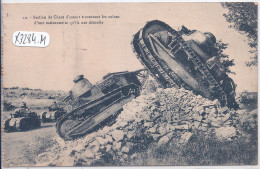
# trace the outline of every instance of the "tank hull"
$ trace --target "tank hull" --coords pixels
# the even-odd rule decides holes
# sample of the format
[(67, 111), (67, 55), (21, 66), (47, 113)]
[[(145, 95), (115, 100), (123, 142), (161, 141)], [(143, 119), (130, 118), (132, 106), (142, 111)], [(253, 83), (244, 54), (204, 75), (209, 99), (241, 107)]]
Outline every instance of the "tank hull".
[(55, 122), (64, 114), (66, 113), (63, 111), (48, 111), (43, 113), (42, 112), (41, 118), (43, 123), (50, 122)]
[(8, 132), (15, 131), (24, 131), (32, 129), (39, 128), (41, 126), (41, 122), (40, 119), (33, 118), (29, 117), (21, 117), (17, 118), (11, 118), (6, 120), (5, 122), (5, 126), (4, 131)]
[[(92, 96), (87, 98), (88, 102), (78, 107), (62, 116), (57, 122), (56, 125), (57, 132), (62, 139), (67, 140), (72, 140), (88, 134), (114, 121), (114, 117), (122, 110), (123, 106), (132, 100), (132, 99), (140, 94), (140, 91), (148, 76), (148, 73), (144, 70), (141, 70), (133, 72), (126, 72), (113, 74), (109, 74), (103, 78), (103, 81), (97, 83), (92, 89), (99, 89), (103, 94), (97, 93)], [(140, 72), (145, 71), (144, 74)]]
[[(180, 33), (161, 21), (155, 20), (150, 22), (149, 22), (139, 31), (135, 35), (132, 44), (133, 50), (139, 60), (149, 71), (152, 76), (164, 87), (168, 87), (185, 88), (212, 100), (217, 99), (219, 100), (222, 106), (234, 107), (235, 103), (234, 96), (230, 93), (234, 93), (235, 87), (230, 84), (232, 80), (226, 76), (216, 71), (216, 68), (213, 69), (208, 66), (206, 59), (213, 57), (211, 56), (207, 56), (208, 54), (202, 51), (196, 43), (192, 43), (192, 41), (185, 41)], [(224, 85), (220, 84), (220, 82), (225, 80), (229, 82), (231, 89), (225, 91)]]

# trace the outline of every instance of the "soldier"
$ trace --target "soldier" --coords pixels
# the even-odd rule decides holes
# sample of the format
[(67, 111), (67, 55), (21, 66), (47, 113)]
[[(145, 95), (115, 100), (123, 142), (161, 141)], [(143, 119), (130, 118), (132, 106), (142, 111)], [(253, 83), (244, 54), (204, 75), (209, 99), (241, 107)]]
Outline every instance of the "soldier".
[(236, 85), (232, 79), (227, 76), (229, 75), (224, 74), (223, 76), (223, 80), (221, 80), (222, 87), (226, 94), (227, 92), (228, 96), (227, 94), (228, 99), (228, 103), (229, 107), (234, 108), (236, 111), (239, 107), (239, 106), (235, 99), (236, 93), (235, 94)]
[(29, 111), (28, 107), (27, 107), (25, 102), (21, 102), (23, 103), (20, 103), (19, 107), (15, 109), (14, 113), (15, 111), (14, 115), (18, 116), (22, 116), (20, 117), (24, 116), (29, 113)]
[(56, 101), (54, 101), (50, 107), (49, 105), (49, 110), (52, 111), (58, 110), (59, 109), (58, 105)]

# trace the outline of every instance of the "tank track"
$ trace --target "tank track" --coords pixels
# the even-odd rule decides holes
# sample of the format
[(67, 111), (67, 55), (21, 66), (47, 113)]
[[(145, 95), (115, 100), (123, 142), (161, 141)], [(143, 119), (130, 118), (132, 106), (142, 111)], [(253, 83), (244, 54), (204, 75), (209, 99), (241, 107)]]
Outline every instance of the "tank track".
[(210, 92), (214, 93), (219, 93), (217, 98), (221, 101), (222, 105), (227, 105), (227, 98), (226, 94), (215, 78), (212, 75), (206, 67), (205, 64), (203, 64), (198, 56), (185, 42), (181, 37), (181, 40), (178, 42), (182, 43), (185, 53), (187, 50), (187, 54), (191, 56), (191, 60), (197, 67), (200, 72), (205, 75), (205, 76), (210, 84), (214, 86), (215, 90)]
[[(146, 44), (145, 46), (143, 41), (142, 46), (142, 48), (147, 56), (149, 56), (154, 66), (159, 72), (162, 77), (163, 75), (163, 77), (170, 85), (166, 87), (170, 87), (180, 88), (171, 78), (165, 71), (158, 63), (153, 57), (146, 46)], [(156, 80), (158, 84), (162, 84), (161, 83), (158, 79), (150, 70), (142, 60), (139, 55), (135, 50), (134, 44), (135, 43), (131, 42), (132, 50), (133, 51), (140, 62), (148, 71), (152, 77)], [(172, 74), (176, 74), (170, 70)], [(142, 41), (144, 40), (140, 39), (138, 40)], [(165, 87), (167, 86), (163, 86)]]
[[(168, 25), (167, 24), (157, 20), (149, 22), (145, 25), (157, 22), (162, 24), (165, 25), (165, 30), (166, 30), (173, 35), (176, 36), (175, 41), (181, 46), (176, 50), (181, 50), (181, 49), (187, 54), (189, 58), (196, 67), (196, 69), (200, 71), (205, 77), (208, 77), (204, 80), (207, 80), (210, 85), (215, 87), (209, 89), (210, 91), (211, 92), (216, 94), (217, 95), (216, 99), (220, 99), (219, 100), (223, 106), (228, 104), (227, 103), (227, 96), (226, 94), (220, 85), (207, 68), (196, 53), (189, 47), (181, 36), (178, 32), (174, 30)], [(140, 53), (136, 52), (134, 41), (138, 41), (138, 43), (139, 47), (143, 48), (143, 49), (145, 53), (153, 63), (158, 70), (165, 79), (172, 86), (163, 86), (166, 87), (183, 87), (187, 89), (187, 85), (179, 79), (178, 75), (173, 72), (170, 70), (168, 71), (163, 69), (155, 59), (147, 47), (144, 41), (142, 33), (144, 28), (137, 33), (133, 41), (131, 44), (134, 52), (141, 63), (143, 65), (147, 68), (152, 76), (161, 84), (163, 83), (155, 76), (153, 74), (150, 70), (151, 68), (147, 67), (147, 66), (140, 57)], [(178, 51), (177, 51), (172, 49), (171, 52), (174, 56)]]
[[(106, 120), (111, 118), (111, 116), (115, 116), (121, 110), (123, 105), (129, 102), (132, 98), (137, 96), (140, 92), (137, 85), (133, 84), (128, 85), (124, 86), (113, 91), (109, 93), (104, 96), (76, 108), (70, 112), (64, 115), (57, 121), (56, 126), (56, 130), (59, 136), (65, 140), (73, 140), (88, 134), (94, 131), (103, 127), (108, 123), (110, 123)], [(68, 130), (63, 128), (67, 126), (62, 126), (66, 121), (71, 122), (72, 126)], [(85, 113), (89, 111), (94, 113), (88, 114)], [(104, 102), (108, 102), (107, 106)]]

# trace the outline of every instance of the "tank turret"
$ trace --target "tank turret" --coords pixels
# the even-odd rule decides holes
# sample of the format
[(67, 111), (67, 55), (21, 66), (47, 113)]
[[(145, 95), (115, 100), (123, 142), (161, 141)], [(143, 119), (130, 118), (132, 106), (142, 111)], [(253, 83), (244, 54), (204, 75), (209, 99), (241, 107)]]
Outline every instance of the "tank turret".
[(92, 86), (92, 85), (89, 81), (88, 79), (84, 78), (84, 75), (80, 75), (78, 76), (74, 79), (74, 83), (75, 83), (71, 91), (72, 95), (74, 98), (79, 97), (85, 94), (89, 91), (91, 90)]
[(207, 53), (209, 57), (211, 57), (212, 51), (213, 48), (216, 42), (216, 38), (215, 37), (212, 33), (208, 32), (203, 33), (203, 32), (195, 30), (191, 31), (187, 34), (183, 34), (182, 37), (187, 43), (190, 43), (192, 40), (193, 44), (195, 42), (203, 51)]
[(193, 40), (199, 44), (200, 45), (204, 46), (209, 45), (214, 45), (212, 44), (216, 43), (216, 39), (214, 35), (212, 33), (208, 32), (202, 33), (204, 32), (197, 31), (196, 31), (192, 32), (193, 33), (187, 35), (183, 35), (184, 40)]
[(74, 82), (74, 86), (73, 87), (69, 92), (69, 96), (66, 97), (63, 101), (73, 100), (75, 98), (82, 97), (86, 96), (84, 97), (89, 97), (91, 94), (90, 90), (92, 89), (92, 85), (90, 81), (88, 79), (84, 78), (84, 75), (79, 75), (75, 77), (73, 81)]

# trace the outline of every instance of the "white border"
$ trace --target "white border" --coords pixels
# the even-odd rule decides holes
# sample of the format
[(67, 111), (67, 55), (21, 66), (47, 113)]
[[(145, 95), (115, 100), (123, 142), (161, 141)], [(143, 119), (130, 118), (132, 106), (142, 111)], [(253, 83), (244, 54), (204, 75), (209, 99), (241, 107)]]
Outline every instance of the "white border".
[[(164, 169), (214, 169), (260, 169), (260, 138), (259, 140), (260, 132), (260, 126), (259, 124), (260, 120), (259, 109), (258, 112), (258, 165), (252, 166), (119, 166), (121, 167), (113, 166), (102, 167), (104, 166), (97, 167), (99, 166), (93, 167), (9, 167), (6, 169), (59, 169), (63, 168), (68, 169), (105, 169), (110, 168), (125, 169), (126, 167), (130, 169), (142, 169), (146, 168), (157, 169), (157, 168)], [(260, 0), (244, 0), (246, 1), (240, 0), (2, 0), (1, 4), (6, 3), (98, 3), (103, 2), (101, 3), (118, 2), (151, 2), (257, 2), (259, 3), (258, 8), (258, 29), (260, 25), (259, 20), (259, 18)], [(260, 73), (258, 68), (258, 90), (260, 86)], [(258, 35), (258, 55), (259, 53), (259, 44), (260, 40)], [(258, 91), (258, 99), (260, 98), (260, 94)], [(260, 105), (259, 99), (258, 102), (258, 109)], [(260, 64), (260, 62), (258, 58), (258, 67)], [(1, 168), (5, 168), (1, 164)], [(2, 162), (2, 154), (1, 156), (1, 160)]]
[(246, 1), (240, 0), (2, 0), (2, 3), (94, 3), (101, 2), (105, 3), (112, 2), (260, 2), (260, 0), (244, 0)]

